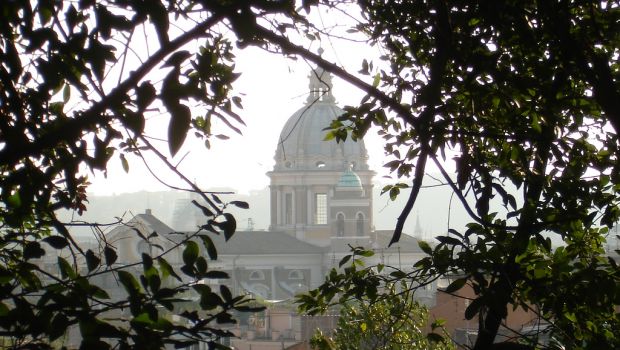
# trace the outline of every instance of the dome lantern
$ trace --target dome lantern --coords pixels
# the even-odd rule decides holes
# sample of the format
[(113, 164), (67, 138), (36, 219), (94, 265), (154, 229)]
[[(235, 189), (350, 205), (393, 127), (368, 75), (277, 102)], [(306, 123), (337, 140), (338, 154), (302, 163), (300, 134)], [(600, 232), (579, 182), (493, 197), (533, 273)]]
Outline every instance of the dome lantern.
[(309, 90), (310, 92), (306, 101), (307, 105), (309, 103), (319, 102), (317, 101), (335, 103), (335, 99), (332, 93), (333, 84), (332, 83), (332, 78), (330, 73), (321, 68), (316, 68), (310, 72), (309, 79)]

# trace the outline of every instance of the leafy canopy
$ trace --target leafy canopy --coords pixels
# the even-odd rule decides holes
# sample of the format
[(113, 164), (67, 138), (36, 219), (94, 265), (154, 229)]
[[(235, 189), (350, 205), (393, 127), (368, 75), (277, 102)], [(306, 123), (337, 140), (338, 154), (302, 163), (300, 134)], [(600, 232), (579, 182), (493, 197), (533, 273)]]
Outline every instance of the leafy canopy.
[[(214, 134), (211, 126), (214, 119), (236, 132), (244, 124), (238, 114), (242, 101), (230, 91), (235, 78), (233, 49), (257, 40), (249, 29), (259, 18), (267, 21), (278, 13), (290, 17), (293, 2), (247, 1), (162, 1), (89, 0), (71, 1), (1, 1), (0, 5), (0, 337), (11, 348), (52, 348), (72, 326), (80, 331), (83, 349), (187, 347), (205, 341), (210, 348), (220, 347), (218, 338), (231, 335), (215, 325), (234, 322), (231, 312), (252, 310), (245, 297), (233, 296), (225, 285), (214, 289), (196, 282), (206, 279), (227, 277), (226, 273), (209, 269), (208, 261), (218, 257), (210, 235), (221, 234), (228, 240), (236, 230), (235, 218), (225, 212), (228, 205), (247, 207), (246, 202), (223, 202), (217, 195), (202, 192), (177, 170), (171, 159), (178, 153), (190, 130), (207, 143)], [(63, 222), (56, 216), (59, 210), (72, 210), (80, 214), (87, 209), (88, 172), (105, 171), (114, 155), (119, 157), (126, 172), (131, 158), (142, 161), (150, 153), (187, 183), (184, 189), (198, 193), (205, 204), (198, 204), (205, 215), (203, 226), (193, 234), (179, 236), (171, 248), (142, 255), (142, 261), (126, 266), (118, 264), (118, 245), (107, 241), (98, 224), (91, 224), (99, 239), (99, 249), (83, 249), (71, 234), (71, 226), (84, 223)], [(151, 116), (160, 111), (170, 115), (164, 147), (145, 132)], [(103, 289), (103, 280), (114, 281), (125, 291), (120, 298)], [(172, 250), (182, 250), (182, 265), (175, 265), (166, 260)], [(159, 234), (135, 231), (139, 238), (150, 242)], [(61, 255), (49, 266), (44, 263), (45, 253)], [(173, 321), (172, 314), (180, 316), (180, 321)]]
[[(404, 188), (410, 188), (409, 200), (397, 222), (392, 242), (396, 242), (421, 190), (431, 180), (450, 188), (472, 221), (464, 230), (450, 228), (433, 247), (426, 243), (419, 245), (429, 255), (408, 270), (369, 281), (349, 271), (329, 277), (319, 291), (341, 291), (324, 297), (312, 293), (313, 301), (303, 299), (306, 310), (318, 311), (331, 301), (376, 292), (378, 286), (404, 280), (425, 284), (442, 275), (465, 274), (449, 288), (452, 292), (469, 283), (476, 293), (464, 316), (479, 319), (479, 334), (474, 349), (490, 349), (502, 321), (513, 306), (537, 312), (542, 319), (552, 323), (552, 333), (568, 348), (617, 348), (620, 341), (616, 331), (620, 321), (615, 307), (620, 304), (619, 271), (615, 261), (607, 258), (604, 248), (608, 228), (618, 221), (619, 157), (620, 105), (619, 24), (620, 4), (616, 1), (477, 1), (359, 1), (362, 18), (354, 29), (367, 35), (368, 43), (383, 49), (382, 63), (363, 62), (361, 73), (369, 75), (370, 84), (326, 61), (323, 67), (366, 91), (367, 96), (332, 125), (331, 138), (362, 137), (373, 124), (384, 138), (385, 151), (393, 158), (385, 165), (404, 181), (383, 189), (394, 197)], [(442, 175), (434, 180), (425, 176), (430, 162)], [(562, 242), (561, 247), (553, 248), (551, 238)], [(448, 172), (448, 165), (455, 164), (455, 175)]]
[[(318, 331), (310, 341), (313, 348), (322, 350), (339, 349), (416, 350), (427, 349), (446, 350), (455, 349), (451, 342), (435, 331), (443, 331), (440, 322), (435, 322), (428, 327), (428, 312), (426, 307), (413, 301), (413, 296), (407, 290), (406, 284), (403, 280), (399, 286), (389, 285), (382, 291), (383, 297), (379, 300), (363, 299), (353, 302), (346, 302), (338, 306), (340, 313), (336, 329), (328, 336)], [(362, 262), (357, 258), (353, 258), (353, 264), (346, 269), (353, 269)], [(426, 334), (428, 328), (432, 328), (433, 332)]]
[[(374, 277), (370, 286), (355, 273), (333, 274), (322, 288), (346, 296), (379, 295), (378, 285), (406, 279), (414, 286), (457, 271), (467, 277), (452, 289), (470, 282), (476, 294), (465, 316), (479, 319), (480, 330), (475, 349), (490, 348), (502, 319), (512, 305), (532, 309), (553, 323), (553, 332), (570, 348), (618, 348), (618, 268), (603, 252), (606, 228), (618, 220), (618, 130), (620, 122), (618, 1), (415, 1), (358, 1), (361, 18), (355, 29), (384, 51), (383, 64), (362, 63), (362, 73), (369, 73), (368, 81), (307, 50), (297, 33), (329, 34), (315, 29), (306, 14), (317, 1), (302, 1), (300, 8), (292, 1), (60, 1), (0, 2), (0, 220), (2, 227), (0, 238), (0, 326), (16, 347), (44, 348), (70, 325), (79, 325), (85, 347), (109, 348), (101, 339), (111, 339), (123, 347), (161, 348), (165, 343), (184, 347), (201, 339), (215, 346), (218, 330), (209, 326), (210, 321), (229, 322), (229, 309), (243, 307), (224, 287), (219, 294), (200, 287), (201, 311), (184, 313), (185, 326), (166, 321), (158, 306), (175, 308), (177, 297), (208, 269), (189, 239), (183, 241), (185, 282), (167, 291), (157, 279), (178, 275), (162, 256), (143, 257), (141, 277), (137, 279), (115, 265), (115, 248), (104, 243), (100, 252), (82, 251), (55, 213), (59, 209), (86, 210), (87, 171), (104, 170), (115, 152), (128, 170), (126, 154), (153, 153), (175, 172), (168, 155), (177, 154), (190, 129), (208, 141), (214, 117), (235, 130), (243, 124), (236, 112), (241, 100), (232, 94), (234, 46), (255, 45), (308, 59), (367, 93), (366, 97), (333, 125), (333, 138), (362, 137), (373, 124), (381, 130), (387, 153), (394, 157), (387, 165), (399, 177), (413, 177), (412, 183), (386, 188), (393, 195), (410, 186), (411, 195), (397, 223), (393, 241), (397, 241), (424, 181), (429, 161), (442, 172), (441, 184), (450, 187), (473, 221), (465, 230), (450, 230), (435, 247), (420, 245), (430, 255), (410, 270)], [(218, 198), (204, 193), (206, 230), (233, 234), (236, 225)], [(165, 152), (158, 149), (144, 133), (150, 111), (157, 107), (170, 114)], [(92, 280), (92, 275), (112, 273), (127, 291), (126, 299), (110, 301)], [(71, 248), (73, 259), (58, 259), (59, 276), (46, 272), (33, 261), (51, 249)], [(105, 311), (129, 308), (130, 319), (114, 325), (100, 317)], [(349, 2), (326, 1), (319, 4), (343, 14), (352, 14)], [(549, 234), (563, 241), (563, 248), (551, 249)], [(148, 42), (148, 50), (134, 51), (133, 42)], [(457, 175), (451, 176), (444, 168), (454, 159)], [(77, 269), (78, 261), (86, 261), (87, 271)], [(328, 304), (335, 293), (318, 301)], [(144, 39), (144, 31), (157, 34)], [(309, 302), (308, 309), (323, 307)]]

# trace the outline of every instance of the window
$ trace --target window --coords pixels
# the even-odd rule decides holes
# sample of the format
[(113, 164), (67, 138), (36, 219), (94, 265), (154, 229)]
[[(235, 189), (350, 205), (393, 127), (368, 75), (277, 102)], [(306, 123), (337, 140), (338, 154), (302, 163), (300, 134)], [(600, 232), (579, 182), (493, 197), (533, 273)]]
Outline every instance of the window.
[(345, 223), (344, 225), (345, 218), (343, 213), (338, 213), (337, 218), (337, 236), (340, 237), (344, 236), (344, 235)]
[(253, 270), (249, 275), (249, 280), (264, 280), (265, 278), (263, 271), (257, 270)]
[(323, 161), (317, 161), (315, 165), (316, 165), (317, 168), (324, 168), (326, 165), (327, 164)]
[(315, 220), (314, 224), (323, 225), (327, 224), (327, 194), (323, 193), (316, 193), (315, 196)]
[(303, 273), (302, 271), (298, 270), (293, 270), (289, 272), (288, 277), (291, 280), (301, 280), (304, 278)]
[(358, 213), (357, 216), (356, 228), (356, 232), (357, 236), (363, 236), (364, 234), (364, 216), (362, 213)]
[(293, 206), (292, 193), (286, 193), (285, 196), (285, 224), (292, 224), (293, 222)]

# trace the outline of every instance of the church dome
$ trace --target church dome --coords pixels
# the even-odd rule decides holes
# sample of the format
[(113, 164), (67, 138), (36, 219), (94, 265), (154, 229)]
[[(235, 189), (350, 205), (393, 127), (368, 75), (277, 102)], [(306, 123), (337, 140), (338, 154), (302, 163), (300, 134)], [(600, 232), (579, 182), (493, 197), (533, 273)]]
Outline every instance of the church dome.
[(325, 141), (326, 129), (334, 119), (345, 113), (342, 109), (338, 107), (332, 94), (332, 88), (331, 75), (322, 69), (318, 68), (310, 72), (309, 80), (310, 93), (307, 99), (306, 104), (290, 117), (283, 128), (279, 138), (275, 157), (276, 163), (274, 170), (321, 170), (342, 171), (347, 169), (347, 164), (352, 164), (356, 170), (368, 170), (367, 155), (363, 140), (354, 141), (349, 138), (343, 142), (336, 142), (335, 140)]

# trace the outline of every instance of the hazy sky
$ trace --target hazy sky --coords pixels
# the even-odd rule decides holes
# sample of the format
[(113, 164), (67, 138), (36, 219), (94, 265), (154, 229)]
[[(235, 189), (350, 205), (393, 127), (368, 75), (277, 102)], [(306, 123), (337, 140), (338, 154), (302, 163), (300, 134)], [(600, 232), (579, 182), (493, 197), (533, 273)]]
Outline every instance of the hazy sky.
[[(273, 168), (275, 151), (281, 129), (292, 114), (304, 106), (308, 91), (308, 76), (312, 65), (300, 59), (296, 61), (255, 48), (237, 51), (236, 71), (242, 73), (234, 86), (234, 94), (242, 94), (244, 108), (240, 113), (247, 126), (241, 127), (243, 135), (238, 135), (223, 125), (218, 125), (214, 131), (231, 137), (227, 140), (211, 139), (211, 149), (206, 149), (202, 142), (190, 136), (173, 161), (176, 165), (180, 161), (179, 169), (190, 179), (196, 181), (202, 189), (218, 187), (232, 188), (241, 193), (264, 188), (269, 185), (269, 179), (265, 174)], [(113, 158), (108, 166), (107, 179), (100, 174), (92, 177), (90, 191), (98, 195), (142, 191), (155, 191), (169, 189), (149, 173), (139, 158), (128, 156), (131, 171), (125, 173), (118, 158)], [(433, 188), (422, 190), (418, 203), (407, 224), (407, 231), (412, 233), (415, 222), (418, 217), (425, 231), (432, 232), (445, 230), (448, 219), (448, 208), (450, 197), (448, 189)], [(378, 51), (367, 46), (334, 40), (321, 42), (321, 46), (325, 51), (323, 56), (353, 72), (360, 70), (364, 58), (371, 59), (378, 65)], [(374, 181), (386, 183), (390, 181), (381, 177), (388, 174), (381, 165), (391, 159), (385, 158), (382, 141), (373, 129), (364, 138), (369, 155), (369, 167), (379, 173)], [(358, 104), (364, 93), (334, 77), (333, 93), (340, 107)], [(390, 223), (379, 228), (390, 228), (402, 209), (402, 203), (391, 203), (387, 197), (382, 197), (375, 204), (379, 215)], [(147, 134), (165, 139), (169, 117), (165, 112), (148, 117)], [(182, 187), (187, 187), (153, 158), (148, 160), (149, 166), (159, 178), (170, 184)], [(168, 155), (167, 144), (160, 142), (163, 153)], [(314, 52), (320, 47), (317, 42), (309, 45)], [(457, 210), (451, 214), (454, 220), (460, 216)], [(427, 170), (434, 172), (430, 163)], [(373, 78), (361, 77), (371, 82)]]
[[(211, 149), (207, 150), (201, 141), (189, 136), (184, 146), (173, 160), (175, 164), (181, 160), (179, 167), (187, 177), (195, 181), (202, 187), (233, 187), (242, 192), (262, 188), (269, 184), (265, 173), (273, 168), (273, 159), (279, 134), (286, 121), (295, 111), (303, 106), (308, 92), (308, 75), (312, 65), (300, 59), (296, 61), (255, 48), (250, 48), (237, 52), (236, 71), (242, 73), (234, 86), (234, 94), (241, 94), (244, 109), (240, 113), (246, 124), (241, 127), (243, 135), (238, 135), (223, 125), (216, 125), (214, 132), (230, 136), (229, 140), (211, 139)], [(111, 160), (106, 178), (101, 174), (89, 175), (92, 183), (90, 191), (99, 194), (130, 192), (141, 190), (159, 190), (167, 188), (149, 174), (139, 158), (128, 156), (130, 170), (128, 174), (122, 169), (120, 160), (116, 157)], [(362, 45), (331, 41), (325, 41), (321, 45), (325, 50), (324, 57), (334, 61), (354, 72), (360, 70), (362, 58), (376, 56), (376, 51)], [(340, 106), (357, 104), (363, 95), (360, 91), (338, 79), (334, 79), (334, 94)], [(379, 172), (383, 161), (383, 150), (379, 137), (372, 131), (365, 140), (369, 154), (371, 168)], [(147, 132), (153, 136), (165, 139), (169, 117), (165, 112), (148, 117)], [(154, 159), (149, 161), (149, 165), (160, 178), (171, 184), (183, 185)], [(315, 53), (320, 44), (314, 43), (309, 45)], [(166, 145), (161, 141), (162, 149), (168, 154)]]
[[(301, 59), (293, 60), (255, 48), (236, 51), (236, 71), (243, 74), (235, 83), (233, 94), (241, 95), (244, 108), (240, 113), (247, 126), (241, 126), (242, 137), (220, 123), (213, 132), (228, 135), (229, 140), (211, 139), (211, 149), (207, 150), (201, 141), (190, 135), (181, 150), (172, 161), (190, 179), (197, 182), (202, 188), (231, 187), (242, 193), (268, 186), (268, 179), (265, 173), (273, 169), (275, 151), (280, 131), (289, 117), (304, 105), (308, 90), (308, 75), (312, 65)], [(90, 190), (96, 194), (106, 194), (152, 190), (163, 190), (168, 188), (150, 174), (139, 158), (128, 156), (130, 171), (126, 174), (117, 156), (109, 164), (106, 178), (101, 174), (89, 175), (92, 183)], [(320, 47), (325, 50), (323, 57), (353, 72), (361, 70), (363, 58), (373, 62), (375, 67), (381, 67), (379, 49), (369, 47), (366, 43), (346, 41), (323, 36), (321, 42), (306, 41), (304, 45), (315, 53)], [(383, 145), (375, 130), (371, 130), (364, 139), (369, 155), (369, 166), (379, 174), (374, 180), (386, 182), (380, 178), (387, 174), (381, 166), (390, 159), (384, 156)], [(339, 106), (357, 105), (363, 96), (363, 92), (335, 77), (333, 92)], [(146, 133), (157, 138), (166, 139), (169, 116), (166, 112), (148, 117)], [(346, 30), (346, 15), (335, 16), (314, 11), (315, 21), (337, 34)], [(172, 185), (186, 187), (177, 177), (169, 172), (155, 159), (148, 159), (149, 167), (159, 178)], [(160, 145), (163, 152), (168, 156), (167, 145), (163, 140)], [(369, 82), (373, 81), (371, 77), (362, 76)], [(154, 72), (162, 77), (166, 72)], [(427, 170), (435, 172), (430, 164)]]

